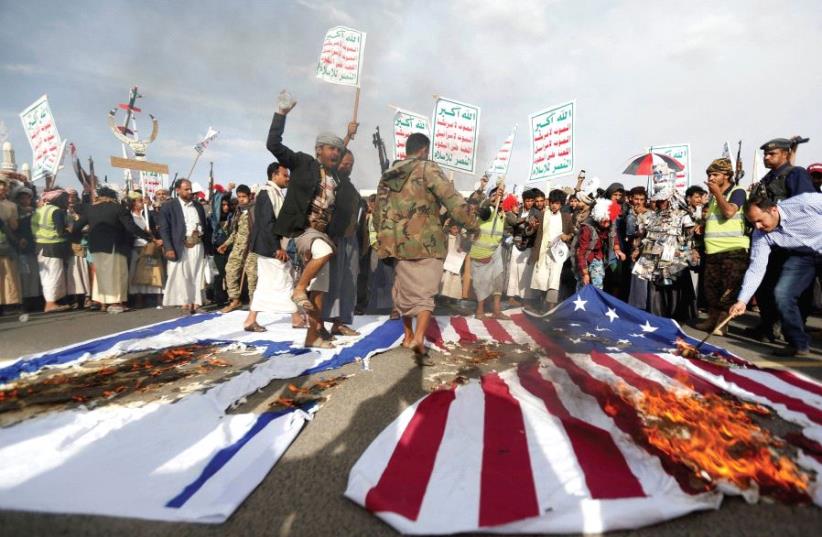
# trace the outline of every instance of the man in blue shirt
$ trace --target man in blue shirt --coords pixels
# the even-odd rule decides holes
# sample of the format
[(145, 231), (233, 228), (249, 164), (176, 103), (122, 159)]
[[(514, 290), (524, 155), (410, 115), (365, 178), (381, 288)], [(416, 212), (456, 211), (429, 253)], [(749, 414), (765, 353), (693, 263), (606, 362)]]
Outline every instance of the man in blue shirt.
[[(801, 194), (815, 191), (809, 173), (803, 167), (791, 165), (792, 152), (796, 147), (797, 139), (775, 138), (763, 144), (760, 148), (763, 152), (763, 165), (771, 171), (752, 188), (751, 197), (765, 197), (772, 201), (777, 202)], [(779, 318), (778, 310), (773, 292), (784, 264), (790, 254), (777, 249), (771, 256), (765, 276), (759, 290), (756, 294), (757, 304), (760, 310), (761, 320), (759, 325), (744, 332), (748, 337), (761, 340), (767, 338), (774, 341), (778, 333), (774, 330)], [(806, 294), (802, 299), (804, 310), (809, 305), (810, 295)]]
[(782, 318), (783, 333), (789, 344), (787, 348), (778, 350), (775, 354), (782, 356), (809, 356), (809, 338), (804, 329), (804, 322), (798, 304), (799, 297), (813, 281), (822, 263), (822, 193), (805, 193), (776, 203), (765, 197), (751, 198), (746, 209), (746, 217), (756, 228), (752, 236), (750, 264), (744, 278), (743, 284), (736, 303), (728, 310), (733, 316), (744, 313), (746, 305), (762, 281), (768, 266), (768, 258), (773, 248), (785, 250), (790, 253), (785, 262), (774, 290), (777, 308)]

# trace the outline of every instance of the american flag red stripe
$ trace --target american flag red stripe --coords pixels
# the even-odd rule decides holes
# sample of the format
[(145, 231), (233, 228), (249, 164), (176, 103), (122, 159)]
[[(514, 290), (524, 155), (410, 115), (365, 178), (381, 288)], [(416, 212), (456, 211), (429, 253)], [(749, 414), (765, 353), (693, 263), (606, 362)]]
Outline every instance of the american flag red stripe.
[(521, 364), (518, 370), (519, 380), (523, 387), (543, 402), (548, 412), (559, 419), (569, 439), (585, 477), (585, 481), (593, 499), (613, 499), (645, 496), (642, 486), (633, 474), (610, 434), (606, 431), (571, 415), (562, 403), (553, 384), (542, 377), (536, 363)]
[(482, 377), (481, 383), (485, 398), (484, 431), (479, 510), (479, 526), (494, 526), (534, 516), (539, 514), (522, 413), (518, 401), (512, 397), (507, 386), (495, 372)]
[(455, 397), (453, 389), (435, 392), (420, 402), (411, 421), (406, 428), (379, 482), (368, 494), (365, 505), (370, 511), (391, 511), (412, 520), (417, 518), (430, 477), (438, 450), (445, 428), (448, 411)]
[(483, 321), (485, 327), (489, 334), (493, 337), (495, 342), (500, 343), (514, 343), (514, 339), (508, 333), (498, 320), (494, 319), (488, 319)]
[(818, 424), (822, 424), (822, 410), (813, 407), (795, 398), (783, 394), (764, 385), (737, 374), (724, 367), (696, 360), (692, 362), (694, 366), (721, 377), (727, 381), (732, 383), (749, 392), (762, 397), (774, 403), (783, 405), (790, 410), (803, 413), (809, 418)]
[(451, 317), (451, 325), (459, 336), (459, 343), (467, 344), (474, 343), (478, 340), (477, 336), (472, 333), (468, 326), (468, 323), (465, 317)]
[[(368, 449), (352, 469), (346, 494), (405, 534), (435, 534), (486, 531), (518, 533), (590, 533), (649, 525), (696, 510), (717, 508), (724, 493), (692, 480), (692, 470), (664, 455), (646, 440), (643, 419), (627, 397), (644, 390), (664, 390), (676, 393), (732, 395), (744, 400), (769, 405), (782, 418), (805, 428), (784, 438), (799, 449), (799, 464), (822, 473), (822, 428), (817, 420), (822, 413), (822, 384), (792, 372), (758, 368), (738, 357), (725, 354), (729, 367), (673, 354), (676, 337), (687, 337), (670, 321), (623, 309), (590, 311), (596, 291), (582, 290), (566, 308), (563, 325), (514, 313), (510, 320), (434, 317), (426, 334), (429, 341), (440, 347), (473, 343), (517, 343), (535, 349), (542, 358), (455, 388), (452, 403), (429, 418), (421, 402), (405, 411)], [(434, 419), (436, 434), (421, 435), (421, 420)], [(431, 451), (408, 449), (426, 441)], [(822, 493), (814, 492), (814, 502), (822, 506)]]

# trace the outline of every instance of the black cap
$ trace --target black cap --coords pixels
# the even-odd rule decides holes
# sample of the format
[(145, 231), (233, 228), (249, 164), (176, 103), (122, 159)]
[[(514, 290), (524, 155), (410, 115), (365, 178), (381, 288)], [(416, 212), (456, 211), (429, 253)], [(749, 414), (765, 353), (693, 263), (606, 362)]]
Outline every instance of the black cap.
[(791, 148), (792, 144), (790, 140), (785, 138), (776, 138), (767, 142), (760, 147), (761, 150), (768, 151), (776, 149), (781, 149), (788, 150)]

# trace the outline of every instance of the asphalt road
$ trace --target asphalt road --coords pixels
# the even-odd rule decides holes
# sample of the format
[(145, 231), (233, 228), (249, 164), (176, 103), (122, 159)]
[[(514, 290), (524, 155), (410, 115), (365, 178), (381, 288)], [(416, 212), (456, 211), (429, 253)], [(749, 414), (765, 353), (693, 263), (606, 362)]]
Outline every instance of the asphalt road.
[[(487, 368), (500, 368), (525, 356), (512, 354), (480, 367), (456, 368), (445, 363), (445, 358), (435, 354), (436, 367), (419, 369), (405, 350), (394, 350), (372, 358), (369, 372), (354, 364), (316, 377), (326, 378), (343, 372), (354, 376), (327, 392), (329, 398), (266, 478), (225, 524), (217, 525), (170, 523), (79, 515), (58, 515), (0, 511), (0, 536), (89, 536), (130, 535), (149, 536), (353, 535), (396, 536), (394, 530), (342, 496), (350, 469), (367, 446), (402, 410), (427, 393), (436, 384), (459, 373), (473, 378)], [(720, 510), (699, 513), (633, 532), (615, 532), (608, 535), (665, 536), (704, 535), (799, 536), (818, 535), (822, 526), (822, 509), (811, 506), (790, 506), (766, 503), (748, 505), (738, 498), (727, 498)], [(0, 317), (0, 361), (176, 317), (177, 310), (143, 310), (117, 315), (87, 312), (74, 312), (32, 317), (23, 324), (14, 317)], [(778, 367), (788, 366), (822, 380), (822, 340), (814, 340), (816, 359), (796, 360), (768, 359), (771, 347), (746, 340), (733, 334), (711, 340), (755, 362)], [(308, 383), (317, 379), (306, 377), (295, 380), (274, 382), (240, 409), (246, 412), (265, 405), (281, 393), (287, 383)], [(754, 321), (751, 317), (740, 319), (734, 332)], [(822, 319), (814, 318), (811, 324), (822, 327)], [(687, 331), (700, 338), (703, 334), (686, 327)]]

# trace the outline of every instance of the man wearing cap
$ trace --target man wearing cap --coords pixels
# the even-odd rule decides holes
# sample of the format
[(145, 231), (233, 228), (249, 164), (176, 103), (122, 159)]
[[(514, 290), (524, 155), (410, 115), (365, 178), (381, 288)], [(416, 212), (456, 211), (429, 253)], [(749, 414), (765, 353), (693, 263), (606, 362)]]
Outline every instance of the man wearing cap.
[(741, 210), (746, 200), (745, 190), (733, 182), (734, 171), (731, 161), (725, 157), (713, 161), (706, 170), (708, 178), (707, 185), (713, 197), (706, 211), (704, 228), (705, 266), (703, 275), (705, 296), (710, 317), (694, 326), (702, 331), (712, 331), (717, 335), (725, 335), (725, 330), (718, 332), (714, 330), (734, 300), (748, 265), (748, 252), (750, 240), (745, 233), (745, 224)]
[(764, 195), (774, 201), (779, 201), (802, 193), (815, 192), (810, 176), (806, 170), (800, 166), (792, 166), (790, 162), (792, 141), (784, 138), (776, 138), (762, 145), (760, 149), (764, 151), (763, 161), (765, 167), (771, 171), (754, 187), (753, 194), (758, 196)]
[(804, 357), (810, 355), (809, 338), (804, 329), (804, 324), (799, 305), (799, 297), (809, 286), (822, 267), (822, 235), (819, 231), (822, 226), (822, 193), (804, 193), (776, 203), (764, 196), (751, 198), (747, 205), (745, 215), (756, 229), (752, 236), (750, 263), (736, 302), (728, 312), (733, 315), (739, 315), (745, 312), (746, 305), (764, 278), (771, 250), (777, 247), (792, 253), (784, 263), (774, 290), (777, 307), (781, 316), (783, 333), (788, 343), (788, 347), (775, 351), (775, 355)]
[[(334, 252), (334, 244), (325, 232), (334, 213), (336, 191), (339, 184), (337, 170), (346, 143), (333, 133), (322, 133), (316, 138), (314, 155), (293, 151), (282, 143), (287, 115), (297, 103), (293, 100), (287, 103), (279, 103), (269, 130), (266, 146), (280, 164), (290, 170), (290, 182), (273, 230), (277, 236), (295, 239), (298, 255), (303, 264), (302, 274), (295, 284), (292, 296), (293, 303), (309, 314), (309, 326), (306, 334), (305, 347), (334, 348), (333, 344), (321, 337), (322, 322), (323, 296), (329, 289), (329, 261)], [(356, 132), (356, 123), (351, 122), (348, 131), (349, 138)]]
[[(764, 166), (770, 170), (766, 176), (752, 188), (751, 197), (765, 197), (776, 202), (804, 193), (815, 192), (810, 176), (805, 169), (799, 166), (794, 166), (790, 163), (792, 144), (791, 140), (784, 138), (777, 138), (767, 142), (759, 148), (764, 151), (763, 160)], [(777, 337), (773, 327), (780, 320), (773, 290), (779, 279), (782, 267), (791, 254), (777, 248), (771, 254), (768, 260), (767, 269), (759, 289), (756, 293), (757, 304), (760, 310), (761, 320), (760, 325), (745, 330), (743, 334), (756, 340), (769, 339), (773, 341)]]

